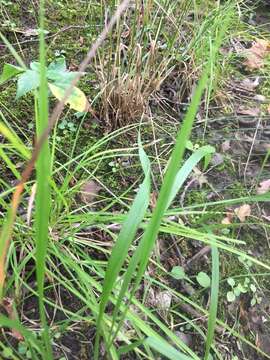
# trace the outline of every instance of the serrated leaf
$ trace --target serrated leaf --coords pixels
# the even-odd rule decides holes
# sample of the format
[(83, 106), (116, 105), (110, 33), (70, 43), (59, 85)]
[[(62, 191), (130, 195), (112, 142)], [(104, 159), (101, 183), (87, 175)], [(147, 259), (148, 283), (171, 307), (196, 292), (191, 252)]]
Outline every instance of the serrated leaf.
[(31, 70), (38, 72), (39, 72), (40, 67), (40, 63), (38, 62), (31, 62), (30, 65)]
[(64, 58), (63, 56), (58, 58), (49, 64), (48, 69), (50, 71), (59, 71), (63, 72), (66, 71), (66, 65), (65, 56)]
[(40, 77), (38, 73), (38, 72), (31, 70), (27, 70), (22, 74), (20, 75), (18, 79), (17, 90), (16, 99), (17, 99), (29, 92), (35, 89), (39, 86), (40, 82)]
[[(87, 111), (89, 104), (87, 99), (85, 95), (79, 88), (75, 87), (74, 87), (71, 94), (67, 100), (66, 100), (65, 104), (69, 104), (72, 109), (82, 112), (83, 111)], [(50, 83), (49, 82), (49, 87), (52, 93), (57, 99), (61, 101), (64, 97), (67, 87), (62, 85), (62, 86), (57, 85)]]
[(227, 291), (227, 300), (230, 302), (234, 302), (236, 298), (236, 297), (233, 291), (229, 291), (228, 293)]
[(47, 73), (47, 78), (52, 81), (53, 81), (55, 85), (61, 85), (66, 86), (70, 85), (73, 80), (77, 77), (79, 73), (77, 72), (73, 72), (54, 70), (48, 70)]
[(172, 270), (171, 271), (171, 276), (177, 280), (180, 280), (185, 278), (186, 277), (185, 272), (183, 268), (184, 267), (178, 266), (174, 266)]
[(199, 272), (196, 278), (197, 281), (202, 287), (207, 288), (210, 286), (211, 281), (209, 276), (204, 272)]
[(0, 84), (2, 84), (7, 81), (11, 79), (17, 75), (23, 72), (24, 70), (23, 68), (16, 66), (15, 66), (11, 64), (4, 64), (3, 71), (0, 78)]

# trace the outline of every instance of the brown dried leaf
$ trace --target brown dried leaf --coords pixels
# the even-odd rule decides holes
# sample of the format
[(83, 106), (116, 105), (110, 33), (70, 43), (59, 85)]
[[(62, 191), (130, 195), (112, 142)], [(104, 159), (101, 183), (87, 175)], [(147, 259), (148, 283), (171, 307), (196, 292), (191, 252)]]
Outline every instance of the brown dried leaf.
[(97, 195), (101, 188), (95, 181), (91, 180), (90, 181), (86, 181), (81, 187), (81, 191), (80, 196), (81, 194), (81, 200), (86, 204), (92, 203), (94, 199)]
[[(13, 300), (10, 298), (7, 297), (2, 300), (2, 305), (7, 313), (8, 317), (12, 320), (16, 320), (18, 318), (16, 310), (13, 304)], [(11, 329), (11, 335), (19, 341), (23, 341), (24, 339), (24, 338), (20, 332), (15, 329)]]
[(168, 291), (163, 291), (156, 293), (156, 306), (161, 310), (168, 311), (171, 305), (172, 300), (172, 296), (170, 292)]
[(262, 39), (258, 39), (253, 43), (252, 47), (245, 52), (247, 58), (245, 62), (245, 66), (251, 70), (258, 69), (264, 66), (264, 60), (265, 58), (268, 54), (270, 50), (270, 45), (268, 41)]
[(157, 199), (157, 195), (158, 195), (156, 191), (153, 191), (150, 195), (150, 205), (151, 209), (154, 209), (156, 207)]
[(227, 217), (225, 217), (221, 222), (221, 224), (226, 225), (227, 225), (231, 224), (231, 220)]
[(228, 212), (227, 211), (226, 216), (222, 221), (221, 223), (225, 225), (231, 224), (233, 219), (233, 214), (232, 212)]
[(259, 77), (255, 77), (257, 78), (255, 80), (249, 79), (251, 78), (246, 78), (241, 81), (240, 86), (249, 91), (252, 91), (256, 89), (256, 88), (259, 84)]
[(251, 209), (250, 205), (246, 204), (243, 205), (233, 210), (235, 214), (241, 222), (245, 222), (246, 218), (247, 217), (251, 215)]
[(260, 194), (264, 194), (270, 191), (270, 179), (266, 180), (265, 180), (261, 182), (260, 181), (259, 187), (257, 189), (257, 194), (262, 195)]
[(222, 152), (226, 152), (226, 151), (230, 150), (231, 146), (230, 140), (228, 140), (224, 141), (221, 145), (221, 148)]
[(254, 97), (254, 100), (262, 103), (266, 102), (266, 97), (265, 96), (260, 94), (256, 94)]
[(208, 180), (206, 176), (204, 175), (202, 171), (201, 171), (196, 167), (194, 167), (193, 172), (192, 178), (195, 182), (196, 181), (200, 188), (204, 185), (202, 184), (208, 184)]

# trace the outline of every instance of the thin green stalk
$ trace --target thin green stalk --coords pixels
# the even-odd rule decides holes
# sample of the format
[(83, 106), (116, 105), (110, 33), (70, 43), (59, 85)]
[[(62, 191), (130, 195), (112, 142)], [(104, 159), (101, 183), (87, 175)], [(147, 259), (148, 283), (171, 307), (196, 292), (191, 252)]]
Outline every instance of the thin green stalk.
[(219, 284), (219, 256), (218, 249), (216, 245), (212, 245), (212, 269), (211, 292), (211, 299), (209, 313), (208, 325), (208, 329), (206, 343), (206, 347), (204, 360), (208, 360), (209, 358), (210, 351), (214, 337), (216, 323), (217, 315), (218, 302)]

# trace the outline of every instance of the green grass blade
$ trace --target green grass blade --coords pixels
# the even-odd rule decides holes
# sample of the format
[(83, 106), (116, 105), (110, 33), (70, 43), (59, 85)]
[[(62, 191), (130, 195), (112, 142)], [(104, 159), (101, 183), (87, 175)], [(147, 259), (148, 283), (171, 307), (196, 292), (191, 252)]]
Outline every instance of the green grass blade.
[(148, 337), (146, 340), (146, 343), (155, 350), (167, 358), (171, 360), (191, 360), (194, 358), (189, 357), (184, 354), (181, 353), (169, 344), (163, 340), (152, 337)]
[(12, 45), (2, 33), (0, 31), (0, 37), (11, 53), (12, 55), (16, 60), (21, 67), (26, 70), (27, 68), (20, 55), (19, 54)]
[(17, 152), (18, 152), (22, 155), (25, 160), (29, 160), (30, 158), (30, 152), (17, 135), (17, 134), (5, 125), (4, 123), (0, 122), (0, 133), (13, 145)]
[[(49, 336), (49, 332), (46, 320), (46, 317), (44, 305), (44, 284), (46, 263), (46, 259), (48, 239), (48, 231), (51, 202), (50, 193), (50, 153), (48, 140), (46, 141), (42, 147), (36, 166), (37, 180), (36, 205), (35, 218), (36, 259), (36, 270), (38, 290), (39, 300), (39, 307), (40, 317), (43, 329), (42, 335), (46, 346), (46, 359), (51, 360), (53, 359), (51, 346)], [(48, 125), (48, 91), (46, 75), (46, 57), (44, 32), (45, 2), (42, 0), (40, 2), (40, 24), (39, 45), (40, 79), (40, 87), (38, 97), (35, 94), (36, 100), (36, 127), (37, 137), (39, 138)]]
[[(100, 303), (99, 313), (97, 321), (97, 331), (100, 335), (101, 329), (101, 324), (106, 305), (108, 303), (109, 297), (118, 275), (126, 258), (130, 245), (134, 238), (140, 224), (144, 217), (149, 204), (150, 196), (150, 162), (142, 146), (140, 137), (138, 142), (139, 146), (139, 154), (145, 178), (140, 188), (130, 209), (111, 254), (106, 271)], [(98, 348), (98, 336), (96, 342), (96, 352)]]
[(188, 177), (189, 175), (197, 164), (199, 163), (201, 159), (210, 155), (214, 153), (215, 149), (211, 146), (206, 145), (200, 148), (194, 152), (184, 164), (178, 172), (175, 179), (173, 186), (172, 186), (170, 195), (168, 201), (167, 208), (168, 208), (173, 200)]
[(211, 292), (211, 298), (209, 314), (208, 325), (208, 329), (206, 343), (206, 347), (204, 360), (208, 360), (212, 343), (214, 338), (215, 329), (217, 316), (218, 301), (219, 285), (219, 253), (217, 247), (214, 245), (212, 245), (212, 269)]
[[(215, 60), (217, 52), (219, 48), (228, 24), (228, 19), (224, 19), (223, 27), (216, 39), (213, 48), (211, 52), (211, 56), (200, 79), (184, 120), (181, 128), (178, 132), (175, 145), (170, 160), (169, 164), (155, 209), (141, 241), (132, 258), (127, 269), (114, 311), (113, 320), (113, 326), (116, 321), (116, 319), (120, 305), (127, 291), (132, 278), (134, 277), (135, 270), (138, 264), (139, 264), (135, 283), (131, 292), (129, 298), (133, 296), (143, 276), (161, 224), (165, 212), (169, 202), (172, 187), (174, 186), (177, 174), (185, 152), (187, 142), (191, 133), (194, 121), (201, 99), (203, 92), (206, 87), (212, 64)], [(111, 337), (110, 343), (111, 345), (118, 332), (124, 319), (125, 312), (118, 323), (117, 329)]]

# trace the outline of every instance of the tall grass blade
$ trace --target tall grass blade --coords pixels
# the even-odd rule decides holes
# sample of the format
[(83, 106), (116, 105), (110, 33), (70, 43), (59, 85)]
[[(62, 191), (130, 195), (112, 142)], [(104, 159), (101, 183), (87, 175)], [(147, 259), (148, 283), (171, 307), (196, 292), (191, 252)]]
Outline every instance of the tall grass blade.
[(189, 357), (184, 354), (181, 353), (169, 344), (163, 340), (152, 337), (148, 337), (146, 341), (147, 344), (168, 359), (173, 360), (191, 360), (194, 358)]
[[(120, 306), (127, 291), (132, 278), (133, 278), (138, 264), (139, 264), (135, 282), (133, 289), (130, 293), (129, 298), (133, 296), (143, 276), (157, 236), (159, 231), (160, 226), (169, 201), (171, 192), (185, 152), (186, 144), (190, 136), (193, 124), (201, 99), (204, 90), (207, 84), (208, 77), (210, 73), (212, 64), (215, 61), (216, 55), (228, 25), (229, 18), (224, 19), (223, 27), (217, 36), (211, 52), (211, 56), (200, 79), (185, 118), (176, 138), (176, 143), (171, 156), (166, 174), (160, 192), (155, 209), (141, 241), (130, 262), (123, 281), (118, 297), (113, 316), (113, 321), (112, 330), (116, 319)], [(117, 329), (112, 336), (110, 340), (111, 345), (118, 332), (124, 319), (125, 313), (123, 313), (118, 325)]]
[[(48, 239), (48, 231), (51, 202), (50, 191), (50, 171), (51, 167), (50, 162), (50, 153), (48, 140), (46, 140), (41, 149), (39, 157), (37, 161), (36, 168), (37, 189), (36, 196), (35, 227), (36, 253), (36, 269), (39, 303), (39, 310), (43, 331), (42, 335), (46, 346), (46, 358), (49, 360), (53, 359), (51, 346), (49, 336), (49, 332), (46, 320), (46, 316), (44, 304), (44, 284), (46, 264), (46, 258)], [(37, 137), (38, 139), (48, 126), (48, 93), (46, 73), (46, 58), (45, 45), (44, 28), (45, 6), (45, 0), (40, 0), (40, 24), (39, 43), (40, 81), (40, 87), (38, 97), (34, 98), (38, 104), (36, 119), (36, 129)]]
[(206, 343), (206, 347), (204, 360), (208, 360), (212, 343), (213, 342), (215, 330), (217, 314), (218, 303), (219, 283), (219, 254), (218, 249), (213, 243), (212, 248), (212, 269), (211, 292), (211, 299), (209, 313), (208, 325), (208, 329)]
[[(97, 331), (99, 335), (101, 332), (101, 324), (106, 305), (108, 301), (118, 275), (126, 258), (129, 248), (144, 217), (150, 201), (150, 162), (143, 148), (139, 137), (138, 141), (140, 161), (144, 172), (145, 178), (128, 213), (110, 257), (106, 271), (100, 303), (98, 319), (97, 320)], [(99, 336), (97, 336), (95, 345), (96, 353), (96, 359), (97, 357), (98, 346), (99, 340)]]

